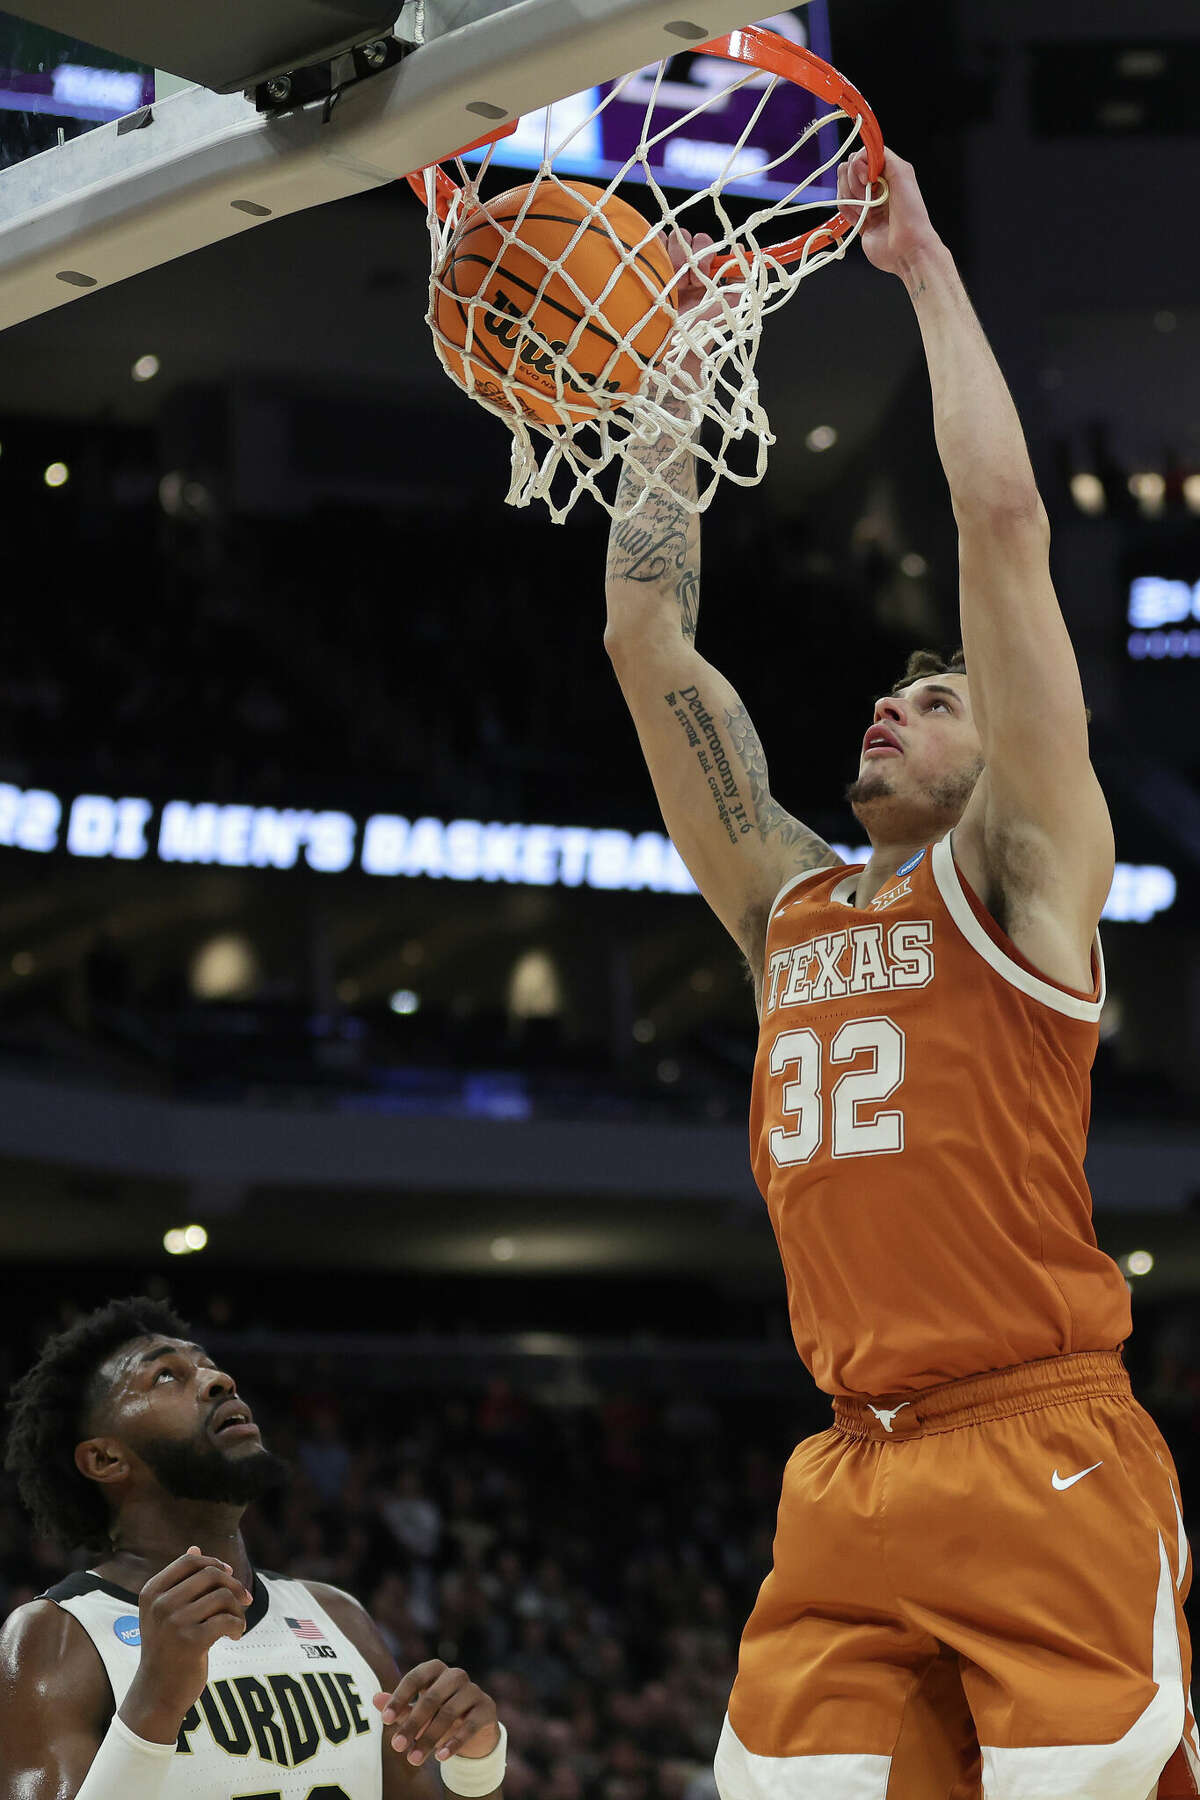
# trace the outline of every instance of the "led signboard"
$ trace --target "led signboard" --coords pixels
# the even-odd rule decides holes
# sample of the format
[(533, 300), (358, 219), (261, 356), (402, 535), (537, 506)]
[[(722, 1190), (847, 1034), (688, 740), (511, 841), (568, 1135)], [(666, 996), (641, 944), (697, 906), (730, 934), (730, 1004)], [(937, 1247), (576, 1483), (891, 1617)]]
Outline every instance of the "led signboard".
[(1127, 607), (1127, 622), (1132, 627), (1126, 645), (1129, 656), (1136, 661), (1155, 661), (1200, 658), (1200, 583), (1158, 575), (1138, 575), (1130, 583)]
[[(415, 818), (381, 812), (362, 817), (337, 809), (285, 808), (171, 799), (160, 805), (144, 797), (84, 793), (63, 797), (49, 789), (0, 783), (0, 846), (40, 854), (62, 851), (75, 858), (267, 870), (307, 869), (328, 875), (356, 871), (380, 878), (425, 878), (612, 891), (696, 894), (696, 885), (670, 839), (654, 829), (633, 833), (619, 828)], [(1103, 916), (1107, 920), (1144, 922), (1173, 905), (1177, 886), (1173, 872), (1159, 865), (1118, 863)], [(866, 862), (869, 848), (835, 843), (832, 848), (849, 863)]]
[[(47, 114), (52, 119), (73, 119), (91, 123), (108, 122), (154, 101), (155, 71), (85, 43), (49, 30), (17, 16), (0, 11), (0, 111), (21, 115)], [(24, 143), (19, 128), (0, 131), (0, 167), (46, 146), (41, 138)]]

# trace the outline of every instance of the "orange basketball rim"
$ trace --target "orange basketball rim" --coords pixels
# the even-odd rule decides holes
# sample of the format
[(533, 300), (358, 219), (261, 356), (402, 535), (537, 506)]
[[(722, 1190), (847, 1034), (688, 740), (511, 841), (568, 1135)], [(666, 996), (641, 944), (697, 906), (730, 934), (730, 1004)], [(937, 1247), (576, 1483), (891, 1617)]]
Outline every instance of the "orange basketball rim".
[[(863, 95), (839, 71), (811, 52), (762, 27), (753, 24), (692, 48), (696, 52), (752, 67), (791, 82), (828, 103), (832, 111), (858, 121), (868, 157), (867, 180), (879, 184), (886, 154), (881, 129)], [(828, 220), (778, 244), (762, 247), (761, 255), (784, 267), (795, 263), (808, 254), (836, 246), (858, 222), (858, 215), (840, 210)], [(443, 221), (463, 190), (439, 165), (433, 165), (437, 214)], [(516, 130), (515, 119), (447, 155), (447, 161), (505, 138)], [(729, 257), (713, 273), (718, 280), (745, 280), (745, 265), (735, 257)], [(408, 174), (407, 180), (421, 201), (425, 200), (425, 169)]]

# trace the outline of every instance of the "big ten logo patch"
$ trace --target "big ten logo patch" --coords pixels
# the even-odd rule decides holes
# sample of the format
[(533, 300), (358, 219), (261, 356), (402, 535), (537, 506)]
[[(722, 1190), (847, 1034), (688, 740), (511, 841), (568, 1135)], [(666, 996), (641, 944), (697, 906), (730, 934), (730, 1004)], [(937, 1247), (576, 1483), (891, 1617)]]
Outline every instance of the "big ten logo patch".
[(880, 892), (871, 902), (871, 909), (876, 912), (883, 911), (911, 893), (911, 882), (908, 878)]
[(337, 1653), (335, 1649), (326, 1639), (322, 1630), (315, 1620), (286, 1617), (285, 1622), (292, 1634), (298, 1639), (305, 1654), (311, 1660), (328, 1660), (336, 1658)]

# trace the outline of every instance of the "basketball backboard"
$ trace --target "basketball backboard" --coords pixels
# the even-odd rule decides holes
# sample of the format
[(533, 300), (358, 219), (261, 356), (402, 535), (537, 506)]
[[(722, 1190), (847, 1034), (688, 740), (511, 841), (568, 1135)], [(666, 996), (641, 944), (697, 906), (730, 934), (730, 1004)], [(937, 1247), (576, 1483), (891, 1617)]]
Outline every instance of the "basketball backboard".
[(87, 38), (136, 61), (186, 77), (204, 74), (213, 85), (192, 85), (0, 173), (0, 329), (271, 219), (392, 182), (523, 116), (578, 91), (581, 84), (605, 82), (745, 24), (747, 0), (476, 0), (410, 0), (388, 32), (370, 1), (272, 0), (247, 10), (184, 0), (165, 10), (144, 0), (26, 0), (21, 16), (77, 35), (86, 17)]

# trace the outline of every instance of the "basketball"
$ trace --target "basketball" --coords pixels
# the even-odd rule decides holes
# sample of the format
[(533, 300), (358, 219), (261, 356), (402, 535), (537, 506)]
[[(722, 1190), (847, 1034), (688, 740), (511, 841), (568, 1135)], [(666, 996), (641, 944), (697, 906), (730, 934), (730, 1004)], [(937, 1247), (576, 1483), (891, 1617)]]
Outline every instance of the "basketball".
[[(636, 391), (669, 337), (676, 316), (671, 296), (663, 294), (674, 273), (667, 250), (634, 207), (590, 184), (537, 180), (472, 207), (461, 220), (437, 271), (433, 318), (438, 354), (452, 376), (494, 404), (551, 422), (587, 419)], [(519, 393), (510, 397), (498, 377), (520, 383)], [(557, 399), (556, 374), (561, 369), (562, 399)], [(561, 257), (561, 271), (547, 271)], [(629, 350), (618, 347), (628, 334)]]

